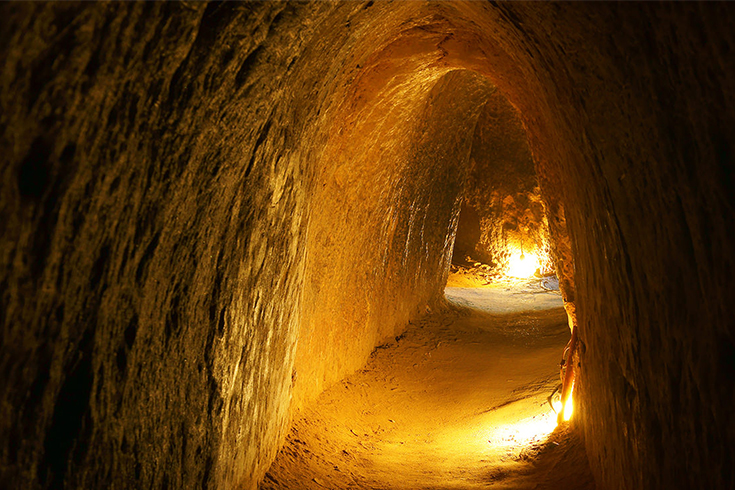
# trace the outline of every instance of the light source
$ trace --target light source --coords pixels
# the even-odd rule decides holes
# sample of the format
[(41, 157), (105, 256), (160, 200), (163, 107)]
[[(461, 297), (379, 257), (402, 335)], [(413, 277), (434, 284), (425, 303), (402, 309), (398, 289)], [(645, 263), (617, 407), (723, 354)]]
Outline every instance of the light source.
[(508, 265), (506, 273), (507, 276), (518, 278), (527, 278), (532, 276), (540, 266), (540, 260), (537, 254), (531, 253), (524, 253), (521, 249), (517, 249), (512, 252), (508, 262)]

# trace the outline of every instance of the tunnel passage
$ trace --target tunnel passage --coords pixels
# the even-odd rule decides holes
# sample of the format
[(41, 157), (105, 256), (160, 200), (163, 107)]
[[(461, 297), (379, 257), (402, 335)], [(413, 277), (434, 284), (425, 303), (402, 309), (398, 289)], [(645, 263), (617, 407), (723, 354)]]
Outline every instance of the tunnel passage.
[[(0, 184), (0, 345), (0, 479), (22, 488), (171, 487), (254, 488), (280, 446), (291, 414), (329, 382), (356, 368), (371, 347), (439, 294), (451, 227), (424, 220), (430, 210), (447, 217), (449, 201), (415, 187), (441, 179), (457, 141), (420, 140), (440, 129), (443, 120), (424, 104), (441, 79), (469, 98), (455, 101), (434, 93), (438, 105), (481, 103), (479, 81), (484, 76), (518, 111), (536, 165), (561, 284), (577, 310), (582, 362), (577, 419), (598, 484), (603, 488), (732, 488), (735, 428), (731, 413), (735, 328), (728, 307), (734, 301), (732, 144), (735, 125), (732, 8), (731, 4), (584, 4), (343, 2), (195, 4), (4, 4), (1, 8), (0, 150), (5, 157)], [(342, 244), (328, 273), (352, 281), (341, 288), (322, 269), (329, 225)], [(371, 211), (364, 234), (350, 234), (339, 195), (354, 208)], [(404, 176), (409, 186), (386, 187), (383, 198), (364, 176), (387, 182)], [(386, 216), (405, 217), (395, 231), (374, 228)], [(384, 251), (359, 249), (376, 236)], [(444, 163), (431, 169), (421, 165), (434, 157)], [(446, 235), (421, 235), (441, 227)]]
[(546, 259), (540, 266), (548, 272), (554, 270), (549, 258), (549, 230), (533, 159), (528, 144), (526, 132), (516, 111), (501, 93), (496, 92), (482, 108), (473, 137), (467, 186), (464, 193), (452, 260), (456, 265), (469, 265), (478, 261), (490, 266), (489, 272), (496, 277), (506, 273), (511, 255), (535, 255)]

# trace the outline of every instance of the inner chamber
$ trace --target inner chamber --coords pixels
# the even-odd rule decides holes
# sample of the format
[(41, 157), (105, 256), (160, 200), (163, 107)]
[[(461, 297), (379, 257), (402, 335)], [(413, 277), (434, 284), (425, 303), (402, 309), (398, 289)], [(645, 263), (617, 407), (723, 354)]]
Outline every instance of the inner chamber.
[(464, 192), (452, 259), (454, 266), (472, 267), (480, 261), (488, 280), (504, 276), (527, 277), (534, 274), (549, 275), (554, 272), (550, 251), (548, 223), (534, 164), (524, 128), (516, 111), (502, 94), (496, 91), (488, 99), (480, 113), (473, 138), (468, 170), (469, 178)]

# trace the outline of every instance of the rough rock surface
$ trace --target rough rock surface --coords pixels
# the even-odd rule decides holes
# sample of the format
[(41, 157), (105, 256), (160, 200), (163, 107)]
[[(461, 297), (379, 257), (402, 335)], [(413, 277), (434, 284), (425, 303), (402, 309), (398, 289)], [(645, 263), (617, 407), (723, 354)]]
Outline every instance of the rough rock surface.
[(732, 488), (735, 484), (735, 398), (735, 326), (728, 306), (735, 303), (733, 142), (735, 138), (735, 38), (731, 27), (735, 6), (725, 3), (588, 4), (372, 2), (3, 4), (0, 13), (0, 173), (0, 480), (18, 488), (208, 488), (255, 487), (276, 454), (291, 414), (330, 383), (360, 366), (373, 346), (442, 292), (475, 120), (493, 85), (519, 111), (536, 165), (565, 295), (576, 302), (582, 346), (577, 416), (600, 488)]

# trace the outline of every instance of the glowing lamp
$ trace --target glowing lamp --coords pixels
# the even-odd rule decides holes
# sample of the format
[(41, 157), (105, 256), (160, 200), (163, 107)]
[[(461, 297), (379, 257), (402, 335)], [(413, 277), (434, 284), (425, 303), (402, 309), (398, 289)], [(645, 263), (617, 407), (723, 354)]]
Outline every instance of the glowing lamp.
[(573, 398), (571, 394), (570, 395), (564, 407), (563, 414), (563, 420), (568, 422), (571, 418), (573, 413)]
[(540, 266), (540, 262), (539, 257), (535, 254), (519, 252), (512, 253), (508, 263), (507, 275), (516, 278), (526, 278), (531, 277)]

